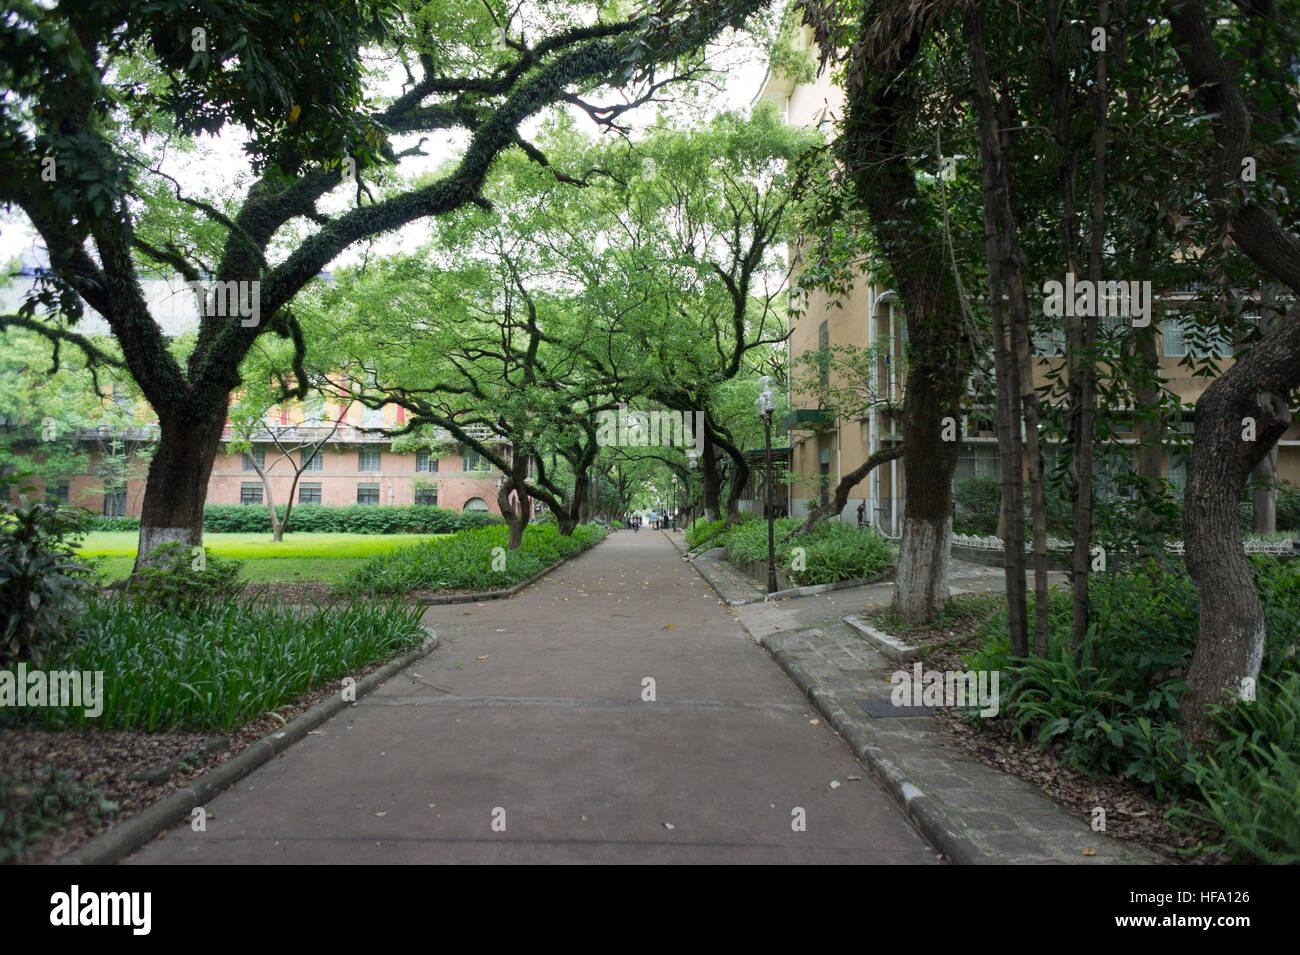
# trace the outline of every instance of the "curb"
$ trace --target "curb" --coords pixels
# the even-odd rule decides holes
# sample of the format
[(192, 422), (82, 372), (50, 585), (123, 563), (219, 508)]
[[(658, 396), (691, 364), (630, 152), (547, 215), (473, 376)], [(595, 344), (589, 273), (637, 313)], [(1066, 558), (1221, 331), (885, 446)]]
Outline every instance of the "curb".
[[(192, 809), (201, 805), (262, 766), (337, 713), (354, 704), (344, 700), (341, 694), (334, 694), (309, 709), (282, 728), (251, 744), (241, 753), (180, 789), (57, 859), (56, 864), (81, 865), (101, 865), (114, 863), (143, 846), (165, 830), (188, 817)], [(393, 660), (356, 682), (357, 698), (366, 695), (403, 669), (434, 650), (438, 644), (437, 632), (426, 626), (427, 637), (420, 646)]]
[(924, 837), (953, 864), (962, 865), (991, 864), (991, 860), (970, 840), (963, 836), (944, 811), (917, 786), (908, 779), (885, 751), (875, 744), (849, 720), (843, 710), (815, 681), (813, 676), (797, 664), (781, 648), (773, 649), (765, 639), (755, 638), (833, 727), (848, 743), (859, 760), (866, 765)]
[[(736, 622), (768, 653), (841, 737), (847, 742), (857, 758), (869, 769), (924, 837), (950, 862), (957, 865), (976, 865), (991, 864), (992, 860), (958, 829), (938, 804), (908, 779), (887, 753), (853, 725), (841, 708), (816, 682), (811, 674), (792, 661), (784, 650), (770, 647), (771, 635), (764, 639), (756, 638), (737, 615)], [(696, 567), (697, 573), (713, 586), (706, 575)]]
[(426, 606), (435, 606), (509, 598), (541, 579), (564, 564), (588, 553), (609, 538), (607, 533), (605, 538), (588, 548), (570, 557), (563, 558), (526, 579), (506, 589), (494, 591), (452, 594), (420, 598), (412, 602)]

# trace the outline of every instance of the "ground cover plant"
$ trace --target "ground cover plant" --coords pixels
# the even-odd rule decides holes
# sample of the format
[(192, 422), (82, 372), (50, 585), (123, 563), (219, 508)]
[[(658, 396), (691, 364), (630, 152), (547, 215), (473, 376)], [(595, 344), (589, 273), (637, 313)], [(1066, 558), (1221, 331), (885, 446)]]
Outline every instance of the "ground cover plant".
[(1294, 807), (1300, 799), (1300, 743), (1295, 729), (1300, 705), (1296, 650), (1300, 633), (1300, 567), (1296, 563), (1259, 558), (1251, 564), (1265, 608), (1267, 643), (1258, 686), (1242, 687), (1243, 700), (1215, 710), (1223, 738), (1185, 741), (1178, 705), (1198, 631), (1197, 590), (1180, 566), (1149, 563), (1094, 577), (1091, 588), (1095, 623), (1081, 651), (1071, 647), (1069, 595), (1054, 592), (1049, 611), (1049, 653), (1014, 661), (1009, 655), (1005, 607), (993, 614), (974, 636), (975, 649), (964, 662), (970, 669), (998, 669), (1011, 678), (997, 728), (1042, 747), (1052, 747), (1063, 763), (1093, 773), (1131, 780), (1167, 804), (1170, 816), (1185, 825), (1212, 825), (1222, 832), (1222, 841), (1203, 848), (1225, 851), (1233, 859), (1271, 862), (1300, 859), (1300, 832), (1295, 824)]
[(377, 556), (349, 573), (338, 586), (338, 592), (348, 595), (377, 594), (404, 594), (413, 591), (482, 591), (505, 588), (524, 580), (563, 558), (574, 556), (604, 539), (606, 531), (597, 524), (580, 524), (566, 537), (553, 525), (530, 524), (524, 531), (520, 549), (508, 550), (508, 529), (503, 526), (464, 531), (453, 536), (425, 542)]
[[(803, 521), (796, 518), (781, 518), (774, 522), (777, 567), (798, 586), (833, 583), (843, 580), (878, 577), (893, 566), (894, 551), (892, 543), (872, 530), (854, 527), (835, 521), (823, 522), (804, 534), (794, 535)], [(768, 534), (766, 520), (752, 519), (731, 526), (717, 541), (727, 549), (727, 559), (739, 563), (768, 560)]]

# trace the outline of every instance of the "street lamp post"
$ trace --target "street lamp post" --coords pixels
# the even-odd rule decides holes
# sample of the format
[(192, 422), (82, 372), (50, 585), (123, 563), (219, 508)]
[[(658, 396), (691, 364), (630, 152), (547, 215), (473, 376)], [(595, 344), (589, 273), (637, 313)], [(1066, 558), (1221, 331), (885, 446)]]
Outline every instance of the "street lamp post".
[(755, 404), (764, 424), (765, 442), (766, 483), (765, 492), (765, 507), (768, 526), (768, 594), (775, 593), (777, 589), (774, 540), (774, 517), (772, 499), (771, 423), (775, 402), (770, 376), (763, 376), (760, 380), (760, 393)]

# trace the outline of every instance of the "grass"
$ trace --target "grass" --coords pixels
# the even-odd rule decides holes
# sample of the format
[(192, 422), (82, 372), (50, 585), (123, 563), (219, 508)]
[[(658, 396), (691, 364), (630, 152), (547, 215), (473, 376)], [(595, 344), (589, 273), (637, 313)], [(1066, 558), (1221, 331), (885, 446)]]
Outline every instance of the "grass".
[[(385, 535), (342, 533), (288, 535), (279, 544), (263, 533), (209, 533), (204, 535), (204, 545), (208, 553), (243, 561), (242, 578), (254, 583), (274, 583), (310, 580), (333, 584), (373, 557), (398, 549), (452, 535), (399, 534)], [(81, 556), (97, 560), (101, 577), (107, 582), (125, 579), (133, 567), (138, 544), (138, 531), (97, 531), (88, 533), (80, 545)]]

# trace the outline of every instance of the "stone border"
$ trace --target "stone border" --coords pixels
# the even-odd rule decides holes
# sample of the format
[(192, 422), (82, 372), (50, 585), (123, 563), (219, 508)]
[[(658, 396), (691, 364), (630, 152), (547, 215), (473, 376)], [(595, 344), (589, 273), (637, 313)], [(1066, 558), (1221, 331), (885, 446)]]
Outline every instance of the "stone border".
[(772, 634), (765, 638), (755, 638), (851, 748), (858, 759), (867, 766), (925, 838), (952, 863), (962, 865), (990, 864), (991, 860), (969, 839), (965, 837), (938, 804), (907, 778), (884, 750), (871, 742), (867, 736), (854, 725), (843, 710), (825, 690), (818, 686), (815, 675), (798, 664), (781, 648), (772, 648), (770, 638), (783, 634)]
[(427, 606), (446, 605), (509, 598), (541, 579), (567, 562), (583, 556), (608, 539), (609, 531), (605, 537), (577, 554), (564, 558), (539, 571), (527, 579), (503, 590), (483, 592), (456, 593), (414, 599), (414, 603)]
[(898, 663), (910, 663), (920, 658), (922, 647), (909, 644), (894, 636), (877, 629), (869, 623), (862, 614), (850, 614), (840, 618), (875, 649), (891, 660)]
[[(280, 729), (253, 743), (226, 762), (57, 859), (56, 864), (83, 865), (102, 865), (114, 863), (140, 848), (167, 829), (189, 817), (192, 809), (202, 805), (271, 760), (318, 726), (353, 704), (344, 700), (341, 693), (336, 693), (312, 707)], [(355, 684), (358, 699), (374, 690), (402, 670), (434, 650), (439, 645), (435, 629), (424, 626), (427, 636), (421, 645), (365, 676)]]

